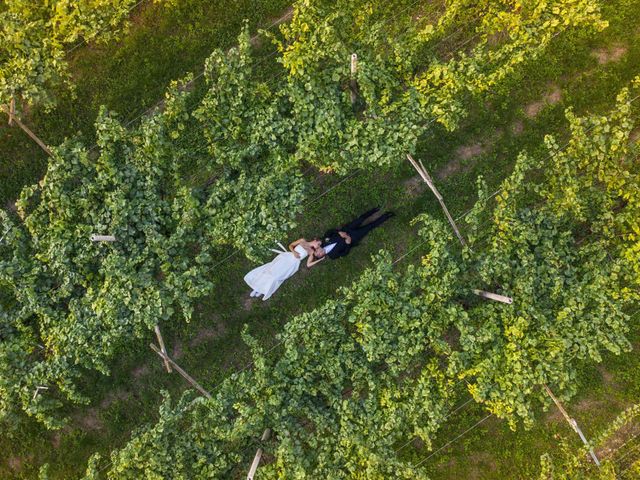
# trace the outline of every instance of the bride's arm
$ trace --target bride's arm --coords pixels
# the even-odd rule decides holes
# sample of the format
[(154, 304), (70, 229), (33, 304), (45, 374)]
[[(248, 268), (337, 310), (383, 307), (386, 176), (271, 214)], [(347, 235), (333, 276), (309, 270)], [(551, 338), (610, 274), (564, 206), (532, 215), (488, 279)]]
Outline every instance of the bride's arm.
[(289, 245), (289, 250), (293, 253), (296, 258), (300, 258), (300, 254), (294, 250), (296, 246), (305, 241), (304, 238), (301, 238), (293, 242)]
[(294, 252), (294, 248), (298, 245), (304, 241), (304, 238), (301, 238), (289, 244), (289, 250), (292, 252)]
[(310, 268), (324, 260), (326, 257), (326, 255), (322, 257), (319, 259), (315, 260), (315, 256), (314, 255), (310, 255), (307, 260), (307, 267)]

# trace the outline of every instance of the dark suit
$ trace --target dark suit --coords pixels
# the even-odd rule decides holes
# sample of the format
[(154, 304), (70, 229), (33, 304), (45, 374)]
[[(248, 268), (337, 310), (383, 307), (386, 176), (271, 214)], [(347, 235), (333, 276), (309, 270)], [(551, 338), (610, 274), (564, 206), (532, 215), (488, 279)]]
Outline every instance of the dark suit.
[[(354, 220), (346, 224), (339, 229), (334, 229), (327, 231), (323, 237), (322, 248), (335, 243), (334, 248), (326, 255), (333, 260), (344, 256), (350, 252), (351, 248), (357, 246), (360, 241), (372, 230), (380, 225), (393, 216), (393, 213), (388, 212), (372, 222), (362, 225), (367, 218), (371, 216), (380, 209), (376, 208), (364, 213)], [(351, 243), (348, 244), (345, 239), (338, 235), (340, 231), (347, 233), (351, 238)]]

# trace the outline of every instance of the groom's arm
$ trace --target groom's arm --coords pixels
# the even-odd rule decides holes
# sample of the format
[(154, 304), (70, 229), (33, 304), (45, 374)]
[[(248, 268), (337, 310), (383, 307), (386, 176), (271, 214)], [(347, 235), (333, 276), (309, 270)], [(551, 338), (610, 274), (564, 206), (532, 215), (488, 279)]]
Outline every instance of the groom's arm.
[(338, 234), (344, 239), (346, 244), (350, 245), (352, 241), (350, 235), (343, 231), (339, 231)]

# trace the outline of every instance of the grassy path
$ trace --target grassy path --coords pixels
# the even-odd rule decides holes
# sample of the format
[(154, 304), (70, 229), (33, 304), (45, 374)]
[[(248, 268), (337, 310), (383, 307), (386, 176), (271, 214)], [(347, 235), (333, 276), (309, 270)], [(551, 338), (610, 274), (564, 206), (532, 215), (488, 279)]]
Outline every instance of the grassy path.
[[(563, 134), (566, 127), (562, 110), (573, 104), (579, 113), (609, 109), (618, 90), (640, 71), (640, 36), (633, 12), (640, 10), (640, 0), (618, 0), (605, 8), (612, 27), (596, 38), (560, 38), (546, 59), (526, 69), (482, 104), (475, 105), (463, 128), (451, 134), (436, 128), (429, 132), (416, 155), (434, 175), (454, 217), (465, 211), (475, 198), (475, 178), (482, 173), (493, 187), (508, 174), (517, 152), (524, 148), (536, 153), (545, 133)], [(423, 210), (441, 218), (438, 204), (419, 182), (403, 158), (396, 167), (383, 172), (357, 174), (308, 206), (291, 238), (317, 234), (376, 204), (393, 205), (399, 216), (371, 234), (347, 259), (326, 264), (310, 271), (303, 269), (268, 302), (251, 299), (241, 277), (254, 265), (239, 256), (232, 257), (210, 274), (218, 280), (216, 291), (199, 305), (193, 323), (162, 327), (171, 356), (210, 391), (229, 373), (246, 365), (250, 357), (239, 336), (244, 325), (267, 345), (275, 344), (275, 336), (291, 316), (308, 311), (334, 295), (337, 286), (350, 284), (370, 262), (370, 255), (382, 247), (391, 250), (396, 258), (416, 246), (417, 239), (408, 222)], [(164, 372), (160, 361), (144, 342), (120, 356), (110, 377), (87, 377), (86, 390), (91, 392), (92, 402), (88, 407), (69, 409), (70, 426), (60, 433), (45, 432), (32, 421), (20, 425), (20, 429), (0, 439), (6, 460), (0, 463), (0, 478), (14, 475), (32, 478), (39, 464), (50, 462), (52, 478), (70, 478), (82, 472), (89, 454), (96, 450), (105, 453), (127, 441), (134, 426), (154, 420), (163, 389), (177, 395), (187, 387), (181, 377)], [(102, 52), (104, 63), (93, 68), (106, 73), (111, 66), (121, 73), (83, 86), (85, 98), (92, 99), (75, 119), (72, 108), (60, 108), (60, 121), (74, 117), (65, 128), (49, 125), (52, 138), (85, 125), (101, 101), (128, 116), (159, 98), (166, 81), (200, 65), (214, 44), (202, 44), (202, 57), (171, 65), (170, 42), (157, 37), (155, 45), (143, 36), (161, 37), (178, 24), (188, 33), (193, 30), (186, 11), (178, 10), (178, 20), (158, 19), (142, 10), (130, 37), (125, 38), (120, 55)], [(554, 450), (558, 433), (570, 437), (569, 429), (556, 416), (548, 415), (531, 432), (510, 432), (504, 424), (489, 420), (424, 464), (434, 479), (475, 478), (530, 478), (537, 470), (539, 453)], [(569, 406), (578, 420), (589, 419), (583, 429), (587, 435), (619, 413), (623, 406), (640, 397), (640, 372), (637, 355), (607, 358), (605, 370), (589, 364), (584, 367), (579, 396)], [(471, 402), (457, 413), (434, 442), (436, 448), (481, 419), (484, 413)], [(186, 4), (201, 5), (194, 13), (219, 11), (231, 16), (231, 8), (222, 9), (222, 3), (190, 1)], [(87, 51), (76, 61), (87, 77), (98, 52)], [(240, 24), (231, 22), (226, 35), (210, 33), (218, 42), (233, 42)], [(315, 195), (340, 182), (340, 178), (319, 175)], [(409, 445), (402, 453), (417, 461), (430, 454), (418, 445)], [(144, 74), (130, 82), (125, 76), (137, 65), (148, 65)], [(418, 247), (398, 265), (398, 269), (425, 253)], [(267, 9), (263, 19), (278, 16)], [(167, 77), (154, 86), (161, 75)], [(236, 2), (240, 8), (249, 2)]]

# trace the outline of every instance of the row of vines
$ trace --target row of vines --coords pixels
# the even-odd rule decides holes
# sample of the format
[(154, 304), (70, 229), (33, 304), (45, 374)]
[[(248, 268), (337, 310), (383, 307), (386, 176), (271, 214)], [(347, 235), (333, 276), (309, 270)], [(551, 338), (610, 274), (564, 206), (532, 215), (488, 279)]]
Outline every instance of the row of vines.
[[(512, 427), (532, 425), (541, 407), (550, 403), (542, 387), (547, 384), (563, 399), (575, 393), (576, 371), (582, 361), (601, 361), (603, 353), (628, 351), (629, 308), (639, 301), (638, 257), (640, 218), (638, 147), (628, 140), (634, 125), (628, 89), (621, 92), (616, 107), (606, 116), (575, 117), (569, 110), (570, 142), (561, 149), (552, 135), (546, 138), (547, 157), (539, 160), (524, 152), (518, 157), (513, 174), (502, 183), (493, 208), (488, 209), (486, 187), (479, 181), (479, 200), (467, 219), (468, 246), (461, 249), (445, 224), (424, 215), (417, 218), (426, 253), (417, 265), (395, 270), (389, 253), (381, 252), (358, 280), (316, 310), (293, 318), (280, 336), (283, 352), (268, 356), (257, 340), (244, 335), (253, 352), (253, 370), (232, 375), (221, 387), (214, 399), (194, 398), (188, 392), (175, 406), (168, 398), (161, 409), (159, 423), (141, 429), (127, 446), (111, 455), (107, 477), (117, 479), (152, 478), (233, 478), (246, 470), (258, 434), (268, 427), (274, 434), (264, 447), (274, 460), (260, 468), (260, 478), (428, 478), (411, 455), (398, 454), (399, 446), (416, 437), (428, 448), (464, 390), (496, 417), (506, 419)], [(491, 302), (470, 294), (475, 287), (513, 297), (513, 304)], [(86, 478), (97, 478), (98, 458), (94, 458)]]
[[(519, 64), (537, 59), (554, 38), (570, 28), (605, 29), (594, 0), (562, 0), (527, 2), (454, 0), (443, 5), (430, 3), (306, 0), (294, 4), (293, 20), (272, 36), (285, 77), (261, 77), (246, 28), (234, 49), (214, 52), (205, 65), (206, 86), (191, 92), (186, 79), (169, 87), (162, 110), (144, 119), (136, 129), (126, 130), (113, 114), (103, 111), (96, 122), (96, 148), (74, 138), (55, 148), (44, 179), (21, 192), (16, 215), (1, 214), (0, 225), (0, 415), (7, 417), (25, 411), (53, 428), (64, 424), (55, 412), (64, 401), (87, 402), (77, 382), (88, 369), (108, 374), (110, 361), (119, 350), (147, 335), (158, 322), (189, 320), (196, 301), (214, 288), (210, 271), (228, 245), (255, 259), (268, 243), (283, 238), (294, 225), (309, 186), (302, 172), (308, 166), (344, 174), (359, 168), (381, 168), (401, 161), (433, 122), (454, 130), (471, 104), (515, 71)], [(428, 443), (440, 426), (463, 380), (475, 399), (501, 418), (530, 424), (544, 382), (569, 396), (576, 362), (627, 348), (625, 306), (637, 296), (637, 179), (629, 169), (630, 104), (623, 93), (619, 110), (607, 118), (570, 118), (573, 144), (563, 152), (549, 139), (554, 162), (543, 165), (523, 153), (490, 214), (482, 200), (468, 218), (470, 248), (458, 254), (443, 226), (426, 216), (418, 219), (429, 253), (420, 265), (398, 274), (385, 253), (375, 259), (376, 267), (322, 308), (291, 320), (283, 336), (285, 352), (274, 361), (263, 354), (257, 342), (246, 337), (254, 351), (255, 368), (226, 383), (213, 401), (183, 399), (175, 406), (164, 404), (159, 424), (144, 431), (114, 457), (110, 475), (116, 478), (164, 477), (205, 478), (230, 474), (258, 431), (268, 426), (275, 430), (274, 460), (263, 472), (297, 477), (422, 478), (419, 471), (393, 453), (398, 443), (414, 435)], [(469, 288), (500, 289), (517, 299), (514, 306), (481, 303), (468, 297)], [(188, 172), (194, 169), (208, 174), (208, 182), (195, 185)], [(116, 243), (91, 243), (91, 234), (115, 235)], [(352, 79), (348, 58), (356, 51), (359, 65)], [(48, 386), (46, 393), (33, 395), (38, 386)], [(482, 244), (489, 223), (489, 246)], [(479, 198), (487, 197), (481, 184)]]

